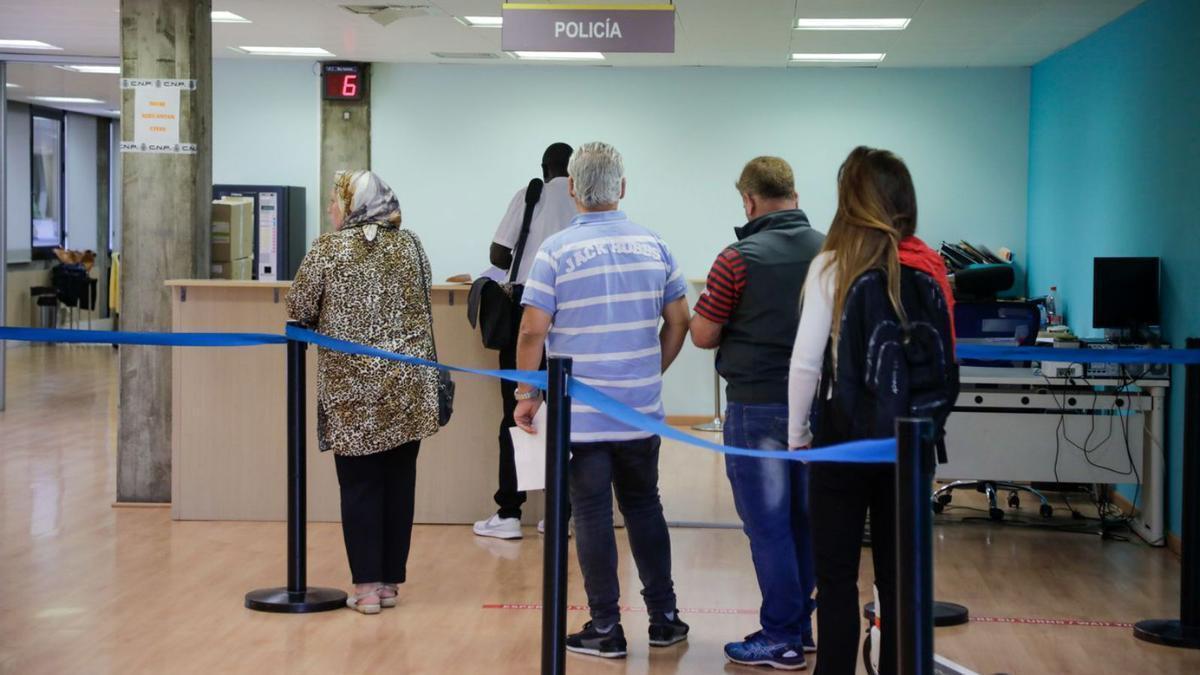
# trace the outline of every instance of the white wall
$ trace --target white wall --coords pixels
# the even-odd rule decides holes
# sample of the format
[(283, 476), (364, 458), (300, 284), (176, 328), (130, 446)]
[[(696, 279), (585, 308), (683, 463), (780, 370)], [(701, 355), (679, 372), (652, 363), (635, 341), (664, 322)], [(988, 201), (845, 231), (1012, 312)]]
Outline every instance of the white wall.
[[(689, 277), (702, 277), (721, 248), (733, 239), (732, 228), (743, 223), (742, 205), (733, 185), (744, 162), (760, 153), (781, 155), (794, 166), (801, 204), (818, 230), (825, 230), (836, 207), (836, 170), (848, 152), (859, 143), (889, 148), (904, 157), (913, 173), (920, 204), (919, 234), (932, 244), (959, 239), (1012, 248), (1023, 266), (1025, 245), (1029, 102), (1029, 69), (645, 69), (375, 65), (372, 83), (372, 167), (397, 190), (407, 225), (420, 234), (433, 261), (435, 278), (484, 269), (490, 237), (514, 191), (539, 173), (540, 155), (549, 142), (602, 140), (613, 143), (625, 156), (629, 196), (623, 206), (634, 220), (662, 233)], [(666, 378), (666, 407), (670, 414), (702, 414), (711, 410), (711, 357), (689, 347)]]
[(319, 78), (311, 61), (233, 61), (216, 59), (213, 64), (213, 184), (292, 185), (306, 187), (306, 223), (309, 241), (319, 234), (319, 218), (320, 102)]
[(97, 149), (97, 117), (73, 113), (66, 113), (64, 122), (65, 134), (65, 219), (67, 235), (66, 249), (96, 251), (98, 244), (98, 184)]
[(12, 103), (8, 103), (7, 124), (7, 141), (6, 145), (7, 165), (7, 259), (9, 263), (29, 262), (31, 258), (31, 165), (30, 115), (28, 106)]

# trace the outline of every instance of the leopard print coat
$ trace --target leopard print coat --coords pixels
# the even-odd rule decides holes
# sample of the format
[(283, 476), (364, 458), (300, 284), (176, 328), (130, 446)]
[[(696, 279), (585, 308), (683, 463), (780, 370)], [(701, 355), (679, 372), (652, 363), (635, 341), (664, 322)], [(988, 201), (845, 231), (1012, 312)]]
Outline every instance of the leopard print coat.
[[(328, 336), (432, 360), (434, 356), (429, 289), (429, 264), (418, 238), (413, 232), (395, 227), (381, 227), (373, 242), (366, 239), (360, 226), (320, 235), (303, 261), (286, 299), (289, 315)], [(320, 348), (319, 353), (318, 398), (318, 434), (321, 451), (333, 450), (337, 455), (362, 456), (380, 452), (433, 435), (438, 429), (437, 373), (434, 369)]]

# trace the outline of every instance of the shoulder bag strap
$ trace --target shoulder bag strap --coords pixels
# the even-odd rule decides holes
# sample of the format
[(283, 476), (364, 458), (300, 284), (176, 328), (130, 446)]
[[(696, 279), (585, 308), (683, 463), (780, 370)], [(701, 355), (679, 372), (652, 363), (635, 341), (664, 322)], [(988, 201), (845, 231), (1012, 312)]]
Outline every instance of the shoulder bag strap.
[(513, 252), (513, 259), (510, 267), (508, 280), (510, 284), (515, 283), (524, 254), (529, 232), (534, 208), (540, 199), (544, 184), (541, 179), (535, 178), (530, 181), (525, 193), (525, 208), (520, 233)]

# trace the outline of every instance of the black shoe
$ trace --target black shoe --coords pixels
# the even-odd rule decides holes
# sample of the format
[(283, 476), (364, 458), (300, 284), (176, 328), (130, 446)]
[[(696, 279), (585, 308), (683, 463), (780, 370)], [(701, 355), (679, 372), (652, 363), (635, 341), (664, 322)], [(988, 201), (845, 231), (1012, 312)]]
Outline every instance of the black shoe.
[(686, 640), (689, 630), (689, 626), (679, 618), (677, 611), (674, 617), (669, 619), (666, 614), (652, 614), (650, 620), (649, 631), (649, 644), (654, 647), (666, 647)]
[(616, 623), (607, 633), (601, 633), (594, 627), (593, 622), (589, 621), (583, 627), (581, 631), (567, 636), (566, 645), (567, 651), (610, 659), (624, 658), (627, 653), (627, 643), (621, 625)]

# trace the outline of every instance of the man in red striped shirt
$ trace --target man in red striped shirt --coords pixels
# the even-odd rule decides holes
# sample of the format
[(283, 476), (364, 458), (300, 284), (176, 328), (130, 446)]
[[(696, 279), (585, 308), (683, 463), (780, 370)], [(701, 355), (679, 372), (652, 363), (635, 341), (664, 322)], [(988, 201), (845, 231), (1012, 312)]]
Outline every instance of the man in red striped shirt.
[[(788, 377), (791, 353), (799, 320), (800, 292), (810, 264), (821, 248), (824, 236), (810, 228), (806, 215), (798, 207), (792, 169), (778, 157), (758, 157), (746, 165), (737, 184), (749, 222), (735, 230), (738, 241), (723, 250), (714, 263), (690, 324), (693, 343), (704, 349), (717, 348), (717, 368), (728, 384), (724, 442), (730, 446), (759, 449), (787, 449)], [(760, 613), (761, 629), (742, 641), (726, 644), (725, 655), (733, 663), (766, 665), (789, 670), (805, 667), (804, 652), (816, 650), (812, 630), (814, 575), (807, 520), (806, 469), (802, 462), (726, 456), (726, 465), (736, 507), (747, 535), (763, 600)]]

